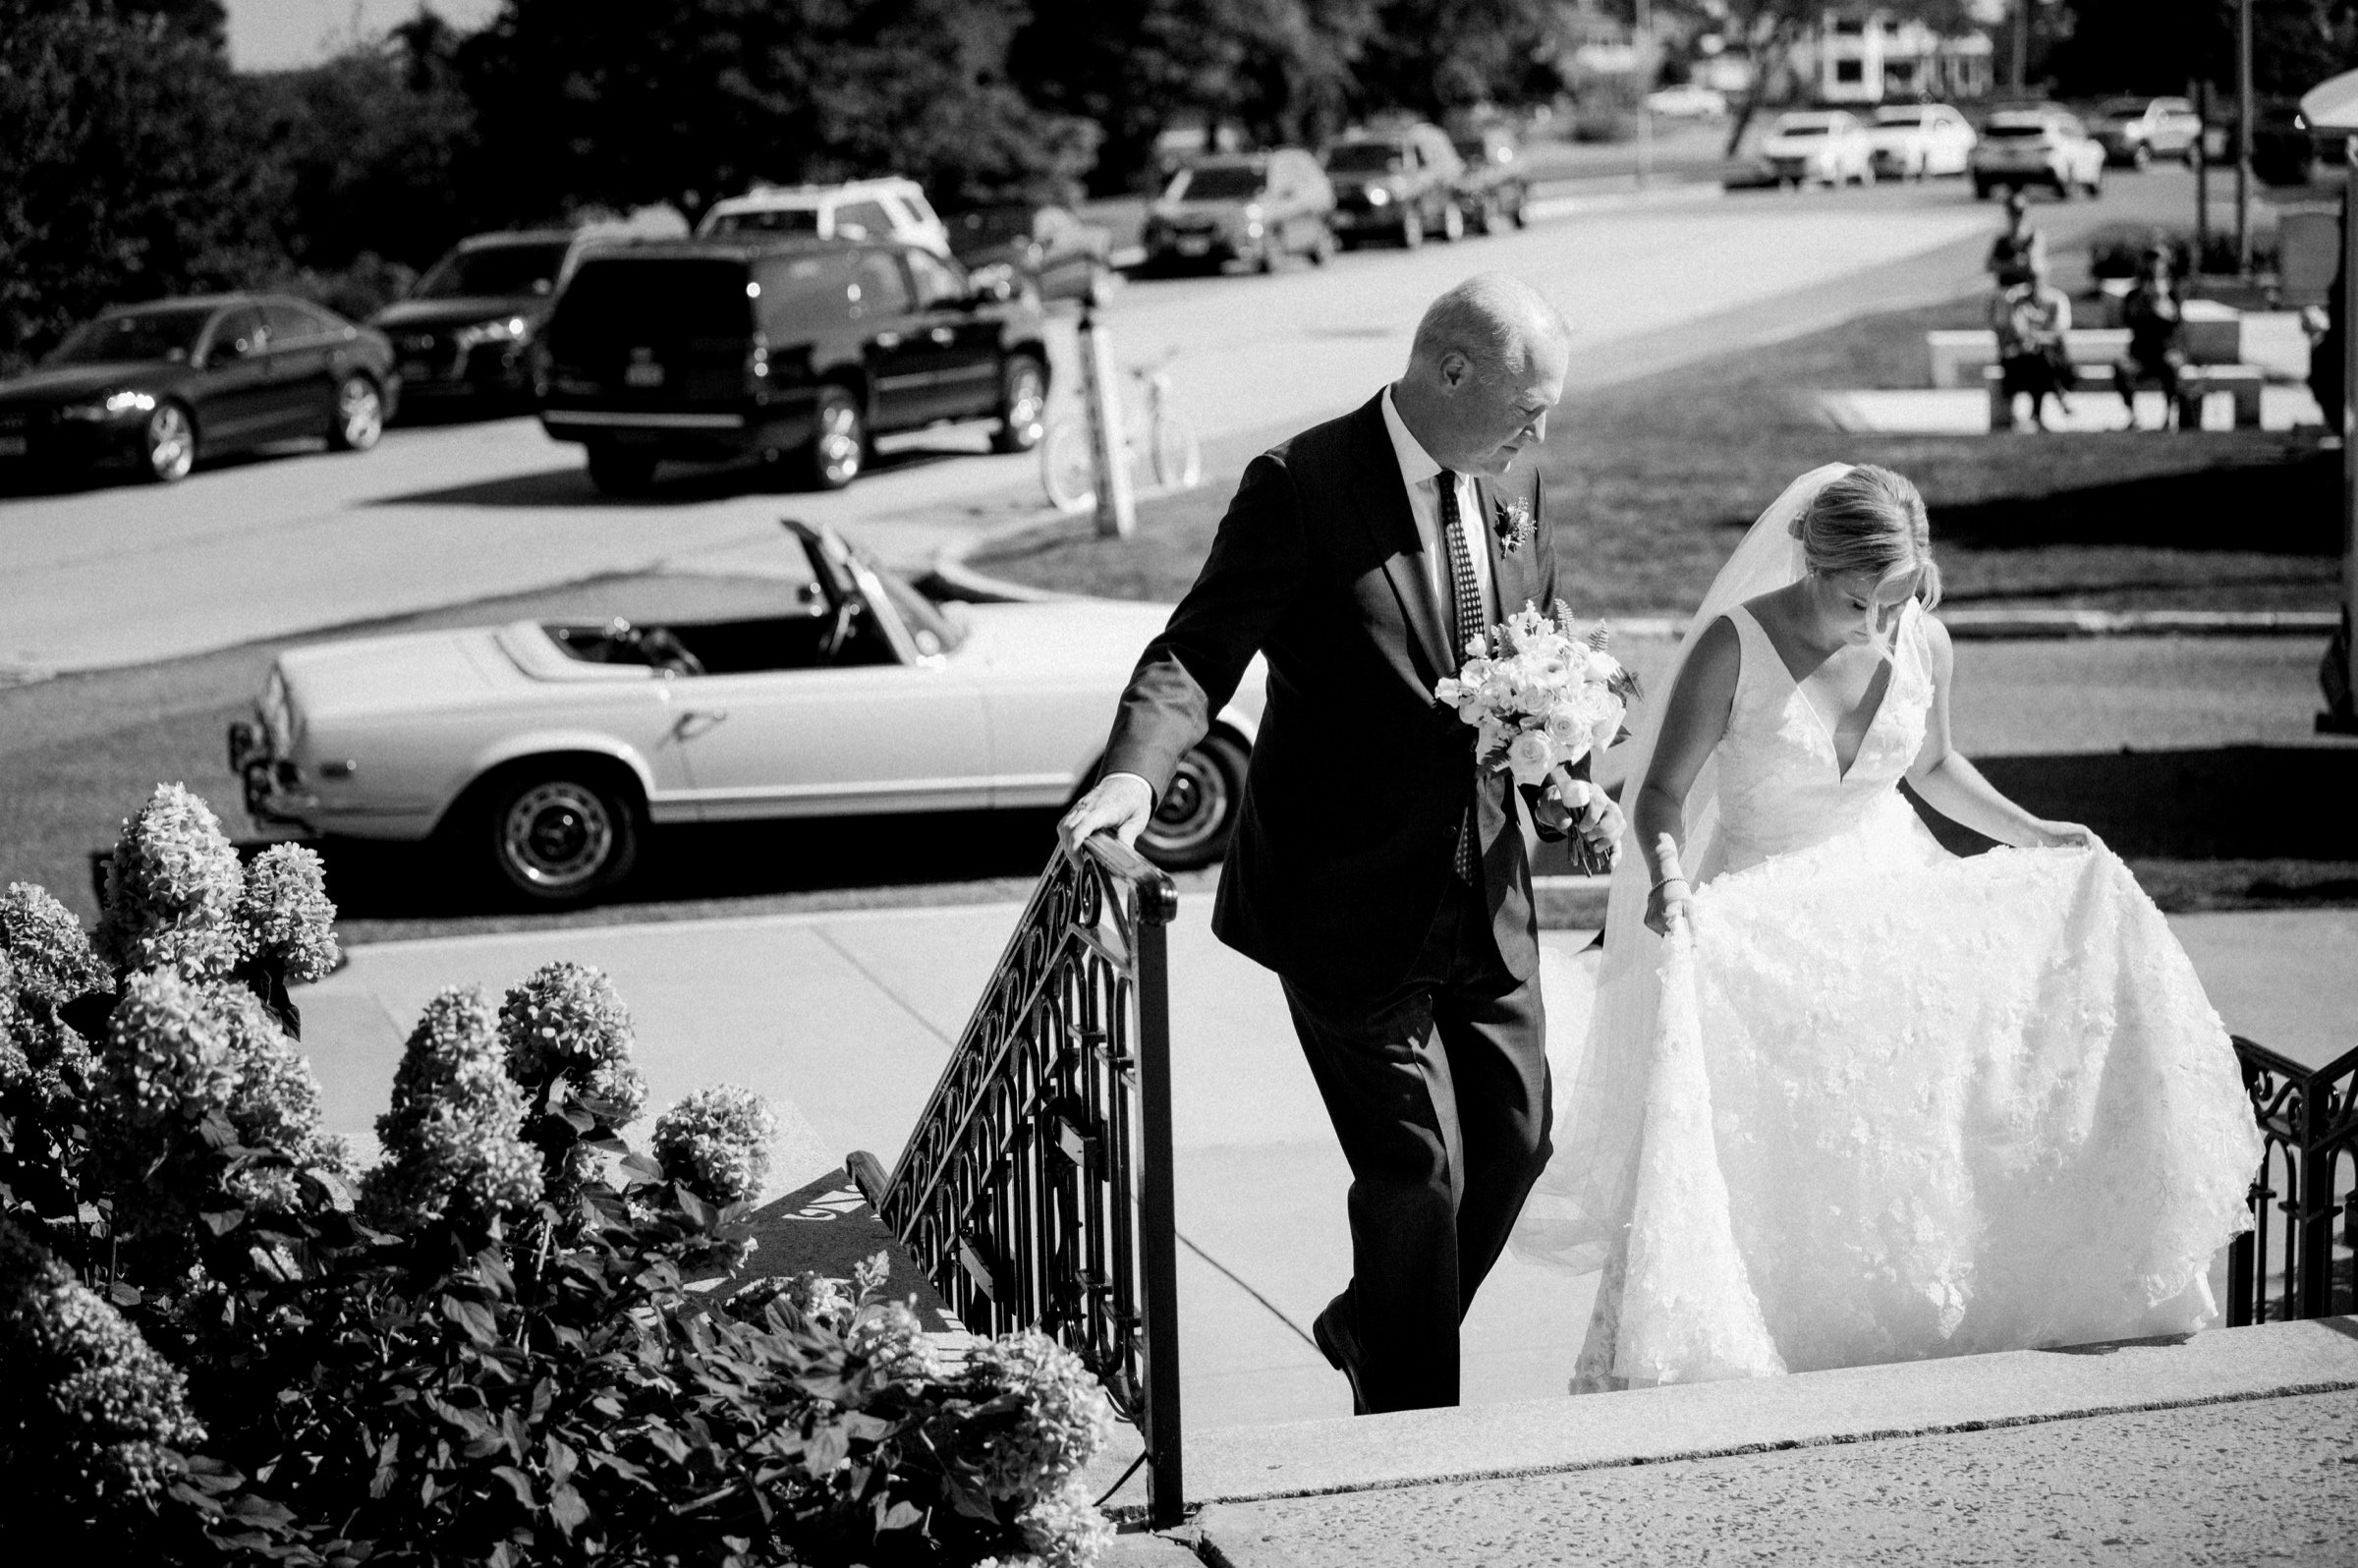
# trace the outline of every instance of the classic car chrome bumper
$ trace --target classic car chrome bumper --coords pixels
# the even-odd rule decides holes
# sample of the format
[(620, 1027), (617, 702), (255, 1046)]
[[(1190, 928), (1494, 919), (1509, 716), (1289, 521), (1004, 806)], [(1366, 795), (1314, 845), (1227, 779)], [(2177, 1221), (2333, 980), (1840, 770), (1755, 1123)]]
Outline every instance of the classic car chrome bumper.
[(292, 759), (275, 756), (261, 724), (240, 719), (228, 725), (227, 748), (230, 770), (242, 778), (245, 808), (255, 820), (279, 825), (313, 826), (319, 798), (306, 789), (301, 767)]

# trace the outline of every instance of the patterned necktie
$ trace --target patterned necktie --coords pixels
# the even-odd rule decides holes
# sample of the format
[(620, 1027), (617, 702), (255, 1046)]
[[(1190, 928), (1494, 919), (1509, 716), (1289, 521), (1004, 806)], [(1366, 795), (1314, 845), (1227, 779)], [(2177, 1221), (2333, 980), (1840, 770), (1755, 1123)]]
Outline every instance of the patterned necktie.
[[(1456, 487), (1458, 476), (1444, 468), (1435, 479), (1444, 545), (1448, 555), (1455, 644), (1452, 668), (1463, 665), (1469, 643), (1485, 632), (1486, 616), (1472, 553), (1462, 521)], [(1477, 817), (1471, 801), (1459, 834), (1455, 868), (1461, 879), (1474, 880)]]

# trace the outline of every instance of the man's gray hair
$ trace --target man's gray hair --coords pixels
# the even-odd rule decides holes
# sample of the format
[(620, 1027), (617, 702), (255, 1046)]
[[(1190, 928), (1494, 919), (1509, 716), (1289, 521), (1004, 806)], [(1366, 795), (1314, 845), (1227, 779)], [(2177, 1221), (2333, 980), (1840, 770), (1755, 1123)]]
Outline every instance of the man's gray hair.
[(1531, 345), (1544, 337), (1567, 345), (1572, 332), (1560, 311), (1535, 288), (1507, 274), (1479, 273), (1450, 288), (1432, 303), (1419, 324), (1412, 347), (1411, 364), (1436, 364), (1449, 351), (1464, 353), (1482, 379), (1522, 372), (1527, 365)]

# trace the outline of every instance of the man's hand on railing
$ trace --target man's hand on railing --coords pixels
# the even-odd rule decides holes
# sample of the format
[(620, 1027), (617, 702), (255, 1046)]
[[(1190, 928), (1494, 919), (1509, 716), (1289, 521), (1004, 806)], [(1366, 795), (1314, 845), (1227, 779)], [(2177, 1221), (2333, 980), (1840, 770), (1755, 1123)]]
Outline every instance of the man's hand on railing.
[(1068, 853), (1077, 853), (1080, 845), (1096, 832), (1109, 829), (1125, 847), (1132, 846), (1151, 818), (1154, 805), (1153, 794), (1147, 781), (1134, 774), (1119, 771), (1102, 778), (1070, 809), (1058, 824), (1058, 833)]

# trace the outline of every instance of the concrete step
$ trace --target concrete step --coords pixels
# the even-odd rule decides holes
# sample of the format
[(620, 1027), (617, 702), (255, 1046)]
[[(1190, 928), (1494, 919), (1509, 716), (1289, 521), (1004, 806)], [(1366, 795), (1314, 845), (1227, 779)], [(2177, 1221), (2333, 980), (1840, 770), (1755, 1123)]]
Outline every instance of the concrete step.
[[(2205, 1456), (2233, 1449), (2274, 1462), (2292, 1450), (2326, 1468), (2288, 1471), (2291, 1485), (2346, 1501), (2358, 1488), (2358, 1317), (2210, 1331), (2180, 1339), (2021, 1352), (1483, 1407), (1200, 1432), (1188, 1440), (1186, 1493), (1209, 1505), (1195, 1520), (1203, 1556), (1240, 1568), (1339, 1562), (1699, 1561), (1769, 1494), (1786, 1495), (1786, 1481), (1834, 1486), (1817, 1513), (1790, 1522), (1800, 1534), (1861, 1526), (1885, 1505), (1877, 1488), (1903, 1484), (1921, 1459), (1884, 1444), (1927, 1442), (1960, 1475), (1984, 1466), (2016, 1478), (2066, 1463), (2090, 1474), (2117, 1461), (2214, 1521), (2242, 1526), (2260, 1502), (2240, 1471)], [(1562, 1539), (1558, 1558), (1526, 1529), (1538, 1510), (1588, 1507), (1598, 1490), (1642, 1503), (1658, 1476), (1665, 1499), (1675, 1488), (1663, 1465), (1690, 1465), (1694, 1536), (1675, 1546), (1662, 1537), (1633, 1559), (1593, 1539)], [(2358, 1562), (2339, 1534), (2322, 1554), (2254, 1551), (2273, 1560)], [(1433, 1556), (1430, 1525), (1441, 1517), (1468, 1546), (1467, 1555)], [(1957, 1561), (1918, 1531), (1913, 1561)], [(1793, 1561), (1854, 1561), (1821, 1541)], [(2167, 1553), (2122, 1561), (2256, 1560)], [(2071, 1560), (2033, 1552), (2019, 1560)], [(2311, 1527), (2287, 1514), (2295, 1535)]]

